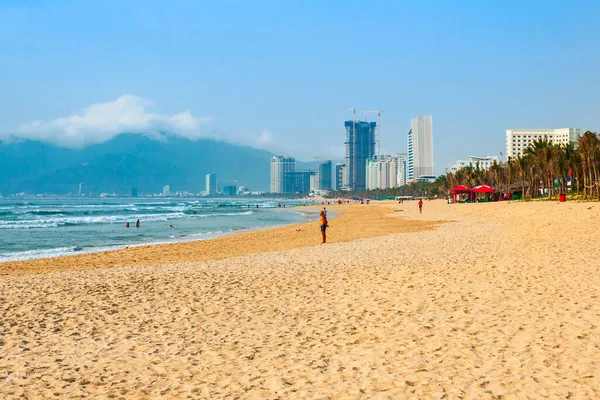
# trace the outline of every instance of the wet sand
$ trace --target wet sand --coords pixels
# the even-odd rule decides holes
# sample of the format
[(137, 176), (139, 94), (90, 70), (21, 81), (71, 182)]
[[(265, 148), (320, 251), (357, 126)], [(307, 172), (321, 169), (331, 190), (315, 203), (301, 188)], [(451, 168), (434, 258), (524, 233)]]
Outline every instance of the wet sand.
[[(275, 229), (279, 251), (260, 252), (260, 240), (234, 258), (226, 258), (226, 250), (214, 250), (217, 259), (197, 262), (184, 257), (166, 266), (154, 260), (173, 259), (147, 248), (155, 257), (135, 266), (104, 268), (94, 262), (60, 272), (0, 276), (0, 398), (221, 398), (266, 399), (286, 398), (393, 399), (437, 399), (600, 398), (600, 259), (599, 254), (600, 204), (539, 202), (456, 205), (425, 201), (424, 214), (419, 216), (415, 202), (378, 206), (352, 206), (331, 224), (331, 244), (306, 247), (307, 241), (294, 242), (296, 226)], [(369, 221), (389, 228), (362, 238), (333, 238), (344, 217), (350, 231), (368, 232)], [(394, 224), (414, 227), (398, 233), (391, 233)], [(319, 233), (313, 222), (310, 226), (310, 241)], [(176, 252), (177, 245), (168, 245), (163, 251)], [(268, 230), (247, 235), (261, 234), (268, 241)], [(238, 239), (246, 234), (216, 240)], [(40, 265), (30, 271), (44, 272)]]

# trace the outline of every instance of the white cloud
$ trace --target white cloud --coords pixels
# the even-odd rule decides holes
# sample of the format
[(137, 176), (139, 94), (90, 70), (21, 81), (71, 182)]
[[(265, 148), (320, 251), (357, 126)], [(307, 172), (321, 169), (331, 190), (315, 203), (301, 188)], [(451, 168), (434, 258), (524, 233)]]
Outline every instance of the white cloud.
[(273, 136), (269, 130), (263, 130), (265, 131), (261, 132), (257, 139), (257, 144), (261, 147), (267, 147), (273, 144)]
[(148, 100), (131, 95), (124, 95), (113, 101), (95, 104), (69, 117), (59, 118), (49, 121), (35, 121), (21, 125), (19, 131), (14, 135), (21, 138), (46, 141), (67, 147), (78, 147), (105, 142), (122, 133), (136, 133), (153, 134), (164, 132), (193, 139), (203, 136), (200, 130), (201, 126), (210, 123), (211, 119), (207, 117), (195, 117), (187, 110), (179, 114), (165, 115), (147, 112), (147, 108), (151, 107), (152, 103)]

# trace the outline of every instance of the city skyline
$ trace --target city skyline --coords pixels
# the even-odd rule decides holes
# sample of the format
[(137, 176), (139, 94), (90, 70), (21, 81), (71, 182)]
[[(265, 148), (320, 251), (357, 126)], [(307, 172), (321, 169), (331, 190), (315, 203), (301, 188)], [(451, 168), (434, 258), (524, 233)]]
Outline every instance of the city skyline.
[[(379, 2), (366, 7), (364, 2), (329, 2), (327, 8), (315, 0), (302, 3), (236, 3), (236, 8), (219, 3), (203, 4), (182, 0), (176, 8), (154, 0), (122, 2), (110, 0), (94, 5), (84, 2), (3, 1), (0, 7), (0, 57), (7, 62), (0, 64), (4, 95), (0, 101), (0, 138), (10, 134), (75, 146), (102, 141), (119, 132), (169, 130), (186, 137), (212, 137), (309, 160), (316, 156), (341, 161), (344, 149), (337, 139), (338, 120), (349, 119), (348, 106), (363, 110), (383, 109), (381, 133), (383, 155), (404, 150), (407, 122), (413, 115), (436, 115), (436, 175), (467, 154), (499, 154), (505, 147), (502, 132), (513, 127), (529, 128), (578, 126), (582, 131), (600, 129), (596, 95), (600, 84), (595, 68), (600, 60), (600, 43), (594, 29), (600, 10), (600, 3), (592, 1), (566, 2), (531, 1), (524, 4), (511, 0), (499, 3), (463, 2)], [(360, 48), (371, 56), (355, 57), (354, 63), (339, 62)], [(309, 117), (314, 128), (307, 130), (302, 122)], [(408, 55), (419, 63), (406, 61)]]

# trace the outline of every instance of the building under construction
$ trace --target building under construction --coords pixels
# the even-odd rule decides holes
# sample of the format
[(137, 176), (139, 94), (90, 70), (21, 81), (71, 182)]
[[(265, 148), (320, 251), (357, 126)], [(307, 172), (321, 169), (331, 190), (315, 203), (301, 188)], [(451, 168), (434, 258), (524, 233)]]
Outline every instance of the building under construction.
[(347, 190), (354, 190), (365, 189), (366, 185), (366, 166), (367, 160), (371, 159), (375, 153), (375, 144), (376, 122), (355, 121), (345, 121), (346, 136), (345, 147), (346, 145), (345, 166), (343, 188)]

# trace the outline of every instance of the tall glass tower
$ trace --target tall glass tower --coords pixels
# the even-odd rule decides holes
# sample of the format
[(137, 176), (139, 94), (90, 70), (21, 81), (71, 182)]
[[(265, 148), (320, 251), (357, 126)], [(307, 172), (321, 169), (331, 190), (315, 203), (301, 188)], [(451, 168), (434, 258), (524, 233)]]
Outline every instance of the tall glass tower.
[(354, 190), (366, 188), (366, 164), (368, 159), (372, 158), (375, 152), (375, 135), (376, 123), (363, 121), (345, 121), (346, 135), (346, 152), (345, 163), (347, 170), (344, 176), (344, 188)]

